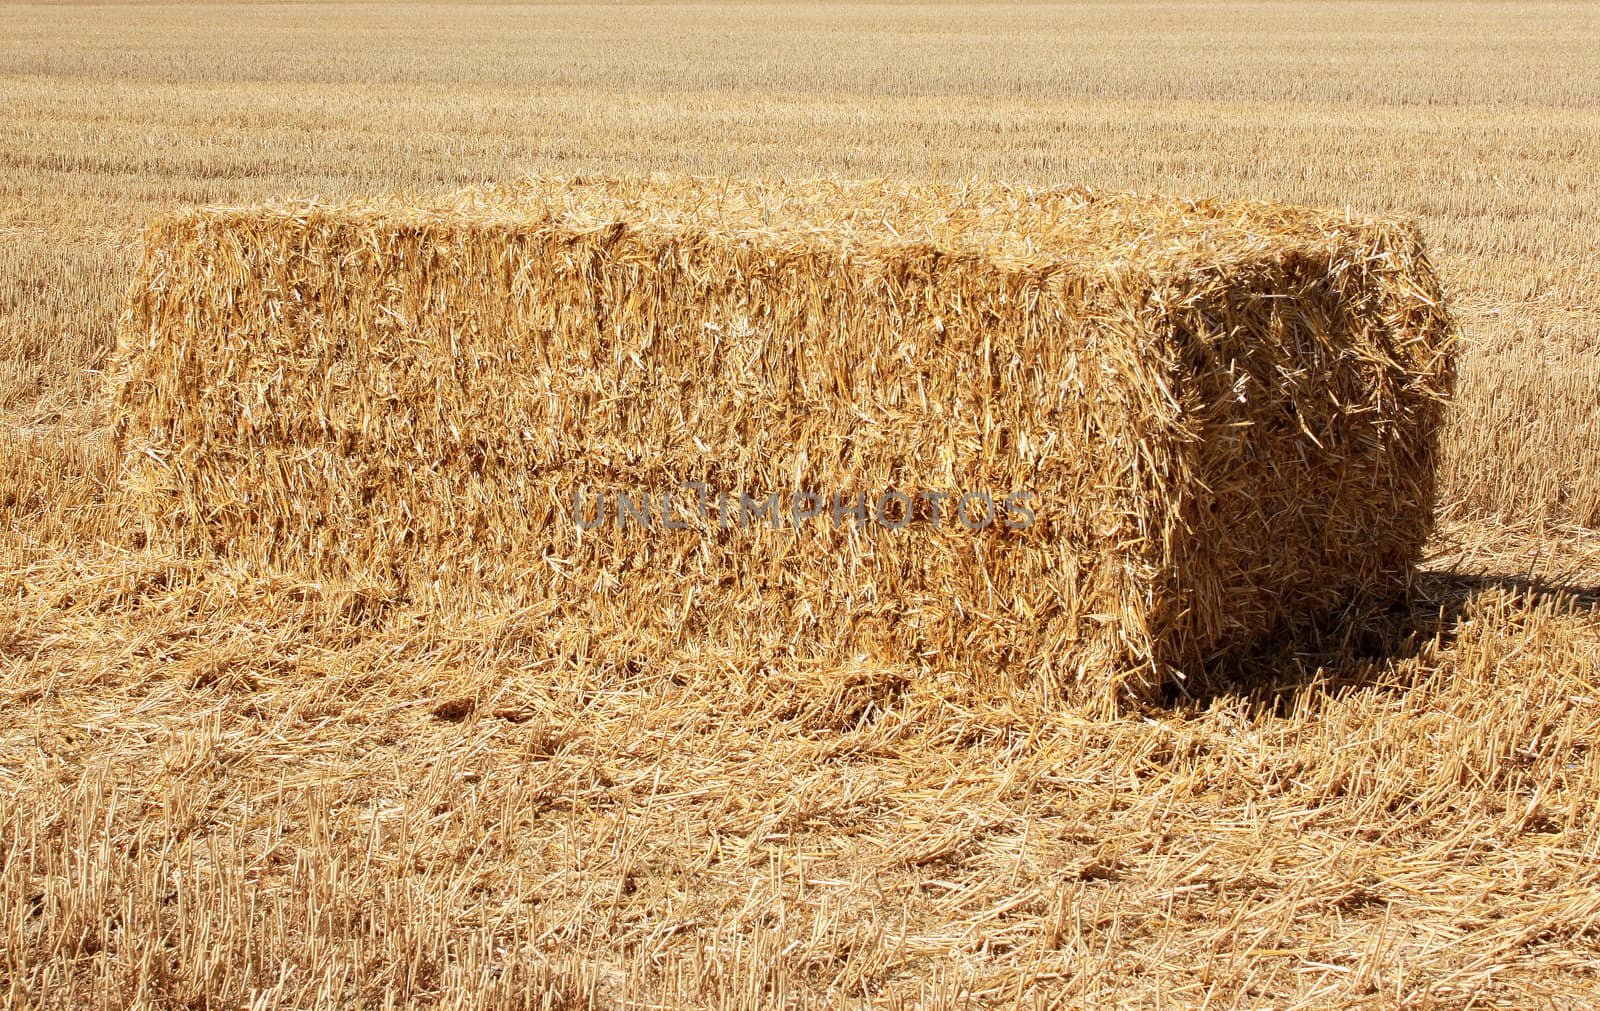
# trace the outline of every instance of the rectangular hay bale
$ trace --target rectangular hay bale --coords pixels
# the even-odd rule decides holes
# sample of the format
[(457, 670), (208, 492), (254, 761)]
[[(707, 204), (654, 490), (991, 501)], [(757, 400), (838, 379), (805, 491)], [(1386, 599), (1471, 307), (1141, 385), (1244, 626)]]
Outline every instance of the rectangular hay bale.
[[(598, 630), (646, 630), (664, 644), (712, 642), (766, 656), (880, 658), (1058, 698), (1145, 699), (1352, 604), (1402, 592), (1431, 524), (1438, 429), (1451, 378), (1450, 325), (1415, 228), (1294, 207), (1002, 187), (823, 181), (776, 183), (661, 177), (535, 180), (470, 190), (436, 202), (195, 210), (153, 224), (120, 333), (113, 404), (123, 497), (155, 543), (330, 579), (378, 580), (421, 598), (513, 597)], [(912, 522), (900, 521), (895, 490), (912, 497)]]

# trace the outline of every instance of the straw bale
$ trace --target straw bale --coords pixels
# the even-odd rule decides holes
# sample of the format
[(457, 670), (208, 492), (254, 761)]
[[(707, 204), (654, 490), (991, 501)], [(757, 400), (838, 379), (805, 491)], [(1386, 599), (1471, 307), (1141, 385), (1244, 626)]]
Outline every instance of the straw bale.
[[(646, 179), (534, 179), (423, 201), (196, 210), (154, 223), (121, 330), (114, 380), (122, 497), (152, 543), (326, 579), (376, 582), (448, 604), (508, 594), (551, 616), (668, 650), (710, 642), (769, 659), (862, 658), (956, 676), (987, 690), (1149, 701), (1171, 684), (1201, 685), (1235, 657), (1404, 590), (1431, 523), (1439, 420), (1451, 381), (1451, 326), (1417, 232), (1410, 224), (1292, 207), (1005, 187), (821, 181), (788, 184), (662, 177)], [(574, 521), (574, 494), (616, 501), (620, 491), (634, 508), (589, 529)], [(994, 497), (995, 521), (972, 530), (953, 511), (970, 491)], [(912, 522), (877, 522), (874, 500), (894, 490), (913, 494)], [(795, 492), (823, 496), (821, 515), (793, 520)], [(868, 495), (865, 520), (833, 510)], [(671, 528), (661, 521), (661, 494), (673, 493)], [(1033, 522), (1002, 498), (1023, 493)]]

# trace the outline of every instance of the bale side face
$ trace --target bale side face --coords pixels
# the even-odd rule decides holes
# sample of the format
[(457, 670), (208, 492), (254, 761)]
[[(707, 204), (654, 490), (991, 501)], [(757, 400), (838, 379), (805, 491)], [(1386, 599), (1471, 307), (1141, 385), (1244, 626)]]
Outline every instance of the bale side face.
[[(448, 601), (473, 592), (510, 594), (598, 628), (685, 645), (696, 640), (748, 643), (755, 654), (859, 656), (949, 667), (986, 682), (1027, 683), (1046, 693), (1151, 693), (1147, 645), (1125, 631), (1153, 571), (1139, 544), (1145, 509), (1138, 471), (1165, 450), (1154, 378), (1132, 340), (1095, 325), (1126, 292), (1051, 269), (1019, 271), (921, 248), (877, 259), (637, 231), (394, 223), (321, 214), (295, 218), (194, 216), (153, 233), (147, 270), (123, 334), (123, 382), (118, 395), (128, 494), (158, 540), (324, 578), (378, 580)], [(793, 491), (874, 499), (895, 490), (1028, 496), (1036, 519), (1022, 530), (997, 517), (978, 531), (959, 522), (956, 497), (945, 500), (937, 529), (927, 499), (902, 530), (827, 513), (792, 523)], [(735, 498), (727, 530), (716, 498), (700, 517), (688, 481), (763, 504), (775, 492), (792, 514), (778, 528)], [(607, 521), (584, 531), (574, 518), (574, 495), (612, 495)], [(620, 514), (616, 493), (654, 499), (648, 526)], [(661, 494), (678, 494), (674, 530), (659, 515)]]
[[(509, 593), (559, 619), (671, 651), (707, 641), (740, 644), (755, 658), (858, 656), (953, 672), (982, 689), (1038, 691), (1048, 697), (1153, 698), (1173, 671), (1193, 671), (1324, 606), (1307, 588), (1403, 579), (1430, 504), (1410, 466), (1431, 472), (1428, 357), (1375, 359), (1386, 344), (1438, 345), (1429, 318), (1386, 321), (1377, 270), (1336, 271), (1350, 239), (1294, 246), (1309, 272), (1269, 243), (1214, 269), (1002, 261), (921, 243), (852, 248), (779, 235), (697, 233), (691, 230), (309, 209), (301, 212), (202, 212), (156, 226), (122, 333), (117, 407), (126, 496), (156, 542), (330, 579), (378, 581), (446, 602)], [(724, 529), (715, 495), (867, 494), (895, 491), (1028, 493), (1036, 520), (1024, 531), (997, 520), (977, 531), (928, 511), (900, 530), (823, 515), (774, 527), (762, 515)], [(1285, 405), (1339, 429), (1348, 483), (1326, 484), (1335, 452), (1280, 424)], [(593, 530), (574, 522), (574, 493), (605, 494), (613, 512)], [(1242, 370), (1262, 381), (1286, 370), (1305, 378), (1240, 401), (1234, 387)], [(1316, 321), (1303, 325), (1280, 297), (1320, 283)], [(619, 520), (615, 493), (651, 498), (650, 525)], [(1392, 511), (1362, 507), (1355, 485), (1380, 478)], [(1262, 552), (1263, 537), (1314, 546), (1317, 555)], [(1321, 532), (1371, 525), (1337, 550)], [(688, 481), (710, 488), (711, 509), (699, 516)], [(661, 516), (661, 494), (678, 496), (670, 529)], [(1392, 395), (1413, 378), (1413, 400)]]

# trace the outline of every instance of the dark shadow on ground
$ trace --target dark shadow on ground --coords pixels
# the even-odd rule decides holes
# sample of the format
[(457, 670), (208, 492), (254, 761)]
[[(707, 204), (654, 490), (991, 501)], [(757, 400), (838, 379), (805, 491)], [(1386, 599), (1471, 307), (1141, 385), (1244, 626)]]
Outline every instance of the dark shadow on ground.
[(1212, 690), (1190, 694), (1173, 685), (1166, 701), (1174, 709), (1203, 709), (1221, 697), (1248, 697), (1253, 707), (1286, 715), (1305, 691), (1378, 687), (1402, 692), (1413, 687), (1418, 676), (1427, 672), (1426, 665), (1407, 665), (1403, 661), (1451, 647), (1463, 619), (1497, 596), (1519, 609), (1583, 615), (1600, 608), (1600, 585), (1520, 576), (1448, 571), (1420, 572), (1412, 598), (1405, 604), (1350, 613), (1326, 624), (1327, 628), (1207, 673)]

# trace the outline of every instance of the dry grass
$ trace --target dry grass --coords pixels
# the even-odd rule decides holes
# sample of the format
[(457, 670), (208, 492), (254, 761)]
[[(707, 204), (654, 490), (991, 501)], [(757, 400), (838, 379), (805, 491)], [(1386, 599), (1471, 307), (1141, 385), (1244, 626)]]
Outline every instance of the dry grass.
[[(971, 704), (935, 685), (897, 680), (872, 667), (767, 673), (708, 646), (699, 662), (638, 667), (570, 628), (554, 650), (542, 619), (513, 612), (450, 620), (366, 598), (130, 556), (42, 564), (7, 575), (8, 654), (20, 662), (0, 686), (9, 727), (0, 759), (4, 974), (12, 1005), (148, 1001), (175, 1006), (423, 1003), (537, 1005), (523, 985), (551, 983), (561, 1006), (762, 1007), (870, 998), (886, 1006), (1175, 1004), (1585, 1006), (1600, 986), (1600, 854), (1596, 596), (1557, 587), (1595, 581), (1600, 545), (1585, 539), (1538, 579), (1493, 574), (1527, 567), (1468, 543), (1427, 586), (1402, 641), (1285, 660), (1279, 686), (1105, 723), (1071, 713)], [(1459, 527), (1457, 538), (1504, 533)]]
[[(1600, 541), (1600, 330), (1600, 148), (1600, 14), (1584, 4), (1289, 4), (1186, 6), (598, 9), (409, 7), (5, 7), (0, 47), (0, 998), (10, 1006), (450, 1005), (695, 1007), (1060, 1005), (1589, 1007), (1600, 992), (1600, 760), (1590, 746), (1600, 725)], [(980, 705), (944, 683), (905, 682), (869, 666), (763, 672), (711, 644), (674, 666), (646, 665), (577, 625), (551, 641), (524, 612), (434, 613), (394, 599), (111, 547), (121, 520), (102, 505), (111, 460), (96, 390), (144, 221), (185, 204), (452, 187), (528, 171), (657, 170), (744, 174), (964, 176), (1254, 197), (1420, 217), (1463, 327), (1460, 399), (1444, 448), (1445, 526), (1418, 603), (1383, 626), (1275, 659), (1264, 686), (1118, 719)]]

